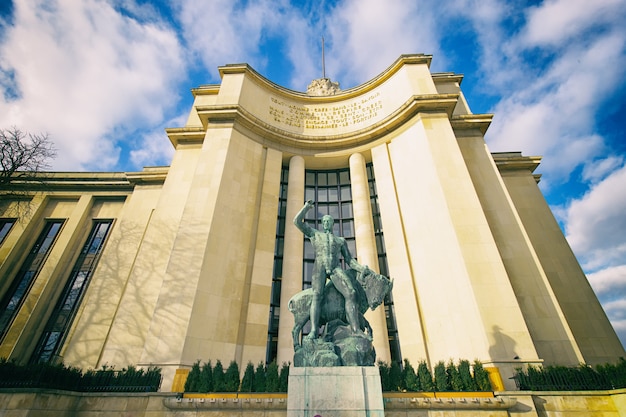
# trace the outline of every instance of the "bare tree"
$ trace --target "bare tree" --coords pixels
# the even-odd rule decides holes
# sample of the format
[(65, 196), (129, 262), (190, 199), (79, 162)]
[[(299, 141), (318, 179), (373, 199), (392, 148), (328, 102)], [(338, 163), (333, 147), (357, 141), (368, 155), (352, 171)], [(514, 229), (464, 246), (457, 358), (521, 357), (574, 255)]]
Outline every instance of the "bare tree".
[(56, 156), (56, 150), (50, 139), (48, 134), (34, 134), (26, 133), (14, 127), (7, 129), (0, 129), (0, 188), (4, 188), (11, 182), (15, 180), (20, 180), (34, 179), (43, 171), (50, 168), (50, 160)]

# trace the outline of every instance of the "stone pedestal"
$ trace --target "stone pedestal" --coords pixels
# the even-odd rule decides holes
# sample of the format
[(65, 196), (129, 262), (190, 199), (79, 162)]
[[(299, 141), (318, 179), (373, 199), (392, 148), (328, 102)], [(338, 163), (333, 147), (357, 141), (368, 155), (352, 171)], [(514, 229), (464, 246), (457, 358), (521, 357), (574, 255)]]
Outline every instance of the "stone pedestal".
[(378, 369), (374, 366), (362, 367), (351, 366), (333, 367), (296, 367), (292, 366), (289, 373), (288, 408), (287, 417), (367, 417), (384, 417), (382, 390)]

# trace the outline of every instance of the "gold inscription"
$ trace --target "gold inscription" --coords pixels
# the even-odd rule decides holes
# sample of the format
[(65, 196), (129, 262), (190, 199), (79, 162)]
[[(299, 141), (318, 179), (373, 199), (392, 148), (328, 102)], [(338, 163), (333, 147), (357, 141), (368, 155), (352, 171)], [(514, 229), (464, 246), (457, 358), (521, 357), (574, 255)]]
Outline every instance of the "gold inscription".
[(379, 91), (367, 97), (344, 104), (316, 106), (304, 106), (291, 103), (275, 97), (270, 97), (269, 113), (274, 122), (290, 127), (308, 129), (332, 129), (351, 126), (365, 122), (373, 118), (377, 117), (382, 108), (382, 102)]

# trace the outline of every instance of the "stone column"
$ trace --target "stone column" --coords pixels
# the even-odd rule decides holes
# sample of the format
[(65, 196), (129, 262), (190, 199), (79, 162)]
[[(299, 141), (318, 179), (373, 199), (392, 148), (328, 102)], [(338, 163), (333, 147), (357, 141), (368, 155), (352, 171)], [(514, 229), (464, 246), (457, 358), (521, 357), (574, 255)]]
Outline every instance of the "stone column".
[[(365, 160), (362, 154), (356, 153), (351, 155), (349, 161), (350, 167), (351, 185), (357, 254), (359, 263), (379, 272), (378, 260), (370, 201), (368, 182)], [(375, 311), (368, 310), (366, 317), (372, 327), (374, 335), (374, 345), (377, 354), (377, 358), (389, 363), (391, 359), (389, 347), (384, 306), (380, 305)]]
[(293, 224), (293, 220), (304, 204), (305, 161), (301, 156), (295, 156), (290, 159), (288, 182), (286, 218), (283, 258), (283, 273), (281, 287), (280, 313), (277, 358), (277, 363), (292, 362), (294, 352), (291, 332), (294, 325), (294, 319), (288, 308), (288, 302), (293, 295), (302, 290), (303, 251), (304, 241), (302, 233)]

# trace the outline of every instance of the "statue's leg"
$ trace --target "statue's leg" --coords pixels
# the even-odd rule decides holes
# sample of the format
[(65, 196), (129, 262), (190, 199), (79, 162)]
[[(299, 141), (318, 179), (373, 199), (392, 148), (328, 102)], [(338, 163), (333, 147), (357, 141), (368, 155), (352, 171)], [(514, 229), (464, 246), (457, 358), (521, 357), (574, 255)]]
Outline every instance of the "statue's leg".
[(313, 294), (310, 312), (311, 330), (307, 337), (309, 339), (316, 339), (319, 329), (319, 322), (321, 303), (322, 299), (321, 294), (314, 292)]
[(312, 277), (312, 285), (311, 289), (313, 293), (310, 311), (311, 330), (307, 337), (309, 339), (313, 339), (317, 338), (319, 327), (322, 299), (324, 285), (326, 280), (326, 276), (324, 271), (318, 271), (317, 265), (314, 265)]
[(293, 328), (292, 333), (292, 334), (294, 349), (297, 349), (297, 347), (301, 346), (300, 340), (300, 334), (304, 324), (305, 324), (307, 320), (305, 319), (303, 320), (298, 317), (296, 317), (296, 322)]
[(360, 314), (361, 325), (361, 329), (365, 331), (372, 340), (373, 338), (373, 330), (369, 322), (364, 316), (363, 314)]
[(331, 277), (333, 283), (339, 292), (343, 295), (345, 302), (346, 317), (353, 333), (358, 333), (360, 330), (360, 323), (356, 297), (356, 291), (353, 286), (349, 276), (340, 268), (335, 268)]

